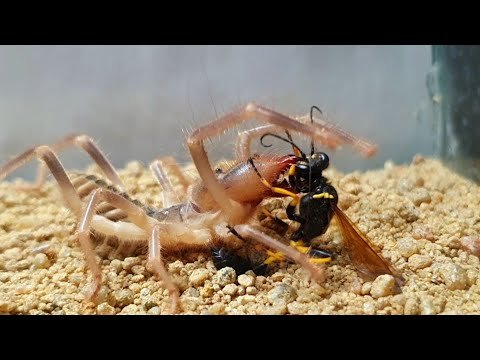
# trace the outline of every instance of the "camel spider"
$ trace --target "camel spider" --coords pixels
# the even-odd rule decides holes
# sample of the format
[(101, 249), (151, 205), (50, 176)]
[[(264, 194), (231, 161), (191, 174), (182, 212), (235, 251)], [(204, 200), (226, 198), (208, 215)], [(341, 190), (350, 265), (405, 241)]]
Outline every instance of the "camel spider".
[[(119, 243), (136, 244), (148, 244), (147, 268), (161, 279), (171, 295), (171, 312), (179, 311), (179, 290), (170, 277), (162, 261), (161, 250), (212, 246), (214, 238), (218, 237), (218, 225), (228, 226), (242, 237), (251, 239), (282, 253), (305, 268), (317, 282), (323, 282), (323, 268), (313, 265), (307, 256), (268, 235), (258, 228), (247, 223), (253, 216), (257, 205), (267, 196), (280, 196), (263, 184), (249, 163), (251, 141), (263, 134), (287, 130), (310, 137), (331, 149), (335, 149), (342, 143), (350, 144), (366, 157), (376, 152), (376, 147), (321, 119), (311, 124), (308, 116), (295, 119), (250, 102), (244, 107), (233, 111), (195, 130), (187, 139), (189, 151), (200, 177), (198, 181), (191, 184), (183, 175), (181, 169), (172, 157), (162, 157), (149, 164), (153, 175), (163, 190), (165, 207), (161, 209), (152, 209), (133, 199), (124, 192), (124, 185), (114, 168), (102, 152), (87, 135), (71, 135), (54, 144), (33, 147), (7, 162), (0, 170), (0, 181), (18, 168), (34, 158), (42, 160), (35, 184), (21, 188), (25, 190), (37, 190), (45, 181), (47, 167), (55, 178), (68, 208), (79, 218), (77, 233), (79, 243), (85, 254), (87, 265), (92, 274), (91, 291), (88, 298), (93, 298), (101, 287), (102, 275), (90, 237), (91, 232), (117, 238)], [(239, 124), (255, 118), (266, 124), (240, 133), (237, 142), (237, 157), (236, 164), (223, 173), (215, 174), (204, 147), (204, 139), (217, 136)], [(113, 185), (86, 175), (80, 180), (68, 175), (55, 154), (71, 146), (77, 146), (85, 151), (99, 167)], [(256, 166), (275, 189), (281, 177), (296, 160), (294, 156), (256, 155), (255, 162)], [(171, 166), (178, 178), (186, 196), (176, 194), (164, 169), (166, 165)], [(174, 201), (177, 196), (182, 202)]]

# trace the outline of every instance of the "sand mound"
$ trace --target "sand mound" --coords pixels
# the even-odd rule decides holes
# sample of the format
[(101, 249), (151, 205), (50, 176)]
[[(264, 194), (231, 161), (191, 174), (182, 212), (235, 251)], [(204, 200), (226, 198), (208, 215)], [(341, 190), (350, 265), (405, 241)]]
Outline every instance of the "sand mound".
[[(342, 241), (333, 225), (322, 241), (339, 255), (328, 267), (326, 282), (320, 286), (311, 282), (305, 271), (294, 264), (283, 264), (267, 276), (256, 276), (250, 272), (239, 276), (231, 269), (216, 270), (209, 254), (190, 254), (180, 257), (167, 257), (168, 270), (182, 291), (181, 300), (184, 313), (237, 314), (463, 314), (480, 313), (480, 259), (471, 253), (479, 243), (480, 227), (480, 188), (475, 184), (455, 174), (436, 160), (416, 157), (412, 164), (399, 166), (387, 162), (384, 169), (362, 173), (342, 174), (333, 170), (326, 172), (339, 192), (341, 206), (347, 214), (405, 277), (406, 283), (401, 294), (392, 294), (390, 278), (382, 276), (371, 282), (363, 282), (349, 263), (342, 246)], [(40, 193), (24, 193), (14, 190), (13, 184), (23, 182), (18, 180), (0, 183), (0, 313), (23, 314), (155, 314), (168, 312), (169, 305), (168, 294), (145, 268), (145, 256), (109, 260), (100, 258), (104, 276), (104, 284), (97, 303), (83, 301), (90, 277), (74, 235), (77, 219), (62, 206), (55, 183), (49, 182)], [(131, 163), (120, 173), (133, 197), (153, 206), (161, 204), (160, 193), (148, 170), (137, 163)]]

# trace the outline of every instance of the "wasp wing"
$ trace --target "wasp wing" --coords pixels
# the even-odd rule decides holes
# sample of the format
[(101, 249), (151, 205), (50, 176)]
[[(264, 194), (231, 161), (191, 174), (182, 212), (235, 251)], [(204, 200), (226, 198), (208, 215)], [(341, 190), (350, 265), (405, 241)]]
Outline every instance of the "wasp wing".
[(340, 226), (344, 241), (351, 261), (357, 270), (365, 280), (369, 281), (373, 280), (378, 276), (384, 274), (389, 274), (395, 277), (398, 286), (403, 285), (403, 277), (394, 269), (388, 263), (376, 250), (376, 248), (339, 207), (334, 205), (333, 209)]

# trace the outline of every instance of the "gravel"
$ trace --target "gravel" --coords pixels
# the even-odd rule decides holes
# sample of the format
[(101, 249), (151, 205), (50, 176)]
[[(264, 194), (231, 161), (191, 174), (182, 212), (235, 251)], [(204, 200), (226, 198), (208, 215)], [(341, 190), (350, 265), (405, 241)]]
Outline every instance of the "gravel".
[[(351, 219), (382, 252), (383, 256), (404, 275), (405, 283), (400, 294), (395, 293), (394, 279), (385, 274), (369, 282), (363, 280), (351, 265), (336, 226), (332, 225), (324, 236), (317, 241), (336, 255), (334, 261), (327, 266), (325, 283), (315, 284), (298, 265), (287, 263), (278, 264), (264, 276), (256, 276), (251, 272), (237, 275), (231, 267), (216, 271), (210, 253), (201, 251), (165, 252), (165, 263), (173, 281), (179, 285), (181, 293), (180, 301), (183, 314), (480, 314), (480, 250), (480, 189), (478, 185), (457, 175), (436, 160), (417, 157), (413, 164), (397, 165), (389, 161), (383, 169), (363, 173), (343, 174), (331, 168), (326, 173), (339, 193), (340, 205)], [(51, 181), (37, 194), (15, 191), (14, 184), (25, 183), (19, 179), (0, 184), (0, 314), (166, 314), (170, 307), (170, 297), (161, 282), (146, 269), (146, 255), (121, 257), (97, 256), (103, 275), (103, 285), (95, 302), (87, 298), (91, 275), (86, 267), (84, 255), (74, 236), (78, 219), (61, 205), (56, 185)], [(162, 200), (158, 186), (147, 168), (134, 161), (119, 172), (131, 195), (151, 206), (158, 206)], [(283, 219), (287, 200), (275, 199), (261, 204)], [(185, 173), (193, 173), (190, 165)], [(88, 172), (98, 172), (94, 166)]]

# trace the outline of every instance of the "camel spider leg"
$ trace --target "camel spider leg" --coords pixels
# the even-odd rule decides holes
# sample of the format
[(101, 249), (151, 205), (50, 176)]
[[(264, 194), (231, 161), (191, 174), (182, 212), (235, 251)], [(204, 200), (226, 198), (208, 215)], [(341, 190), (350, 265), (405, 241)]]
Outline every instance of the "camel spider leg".
[[(107, 178), (121, 190), (123, 191), (125, 187), (116, 170), (99, 148), (89, 136), (76, 134), (68, 136), (54, 144), (48, 145), (51, 150), (57, 153), (71, 146), (76, 146), (84, 150), (100, 168)], [(30, 160), (35, 156), (36, 151), (39, 147), (38, 146), (29, 149), (6, 163), (3, 168), (0, 169), (0, 181), (9, 174)], [(40, 164), (37, 173), (37, 178), (34, 184), (20, 187), (20, 189), (29, 191), (33, 190), (37, 190), (42, 186), (45, 181), (47, 172), (43, 164)]]
[(243, 205), (235, 201), (228, 196), (226, 191), (218, 181), (213, 171), (204, 146), (204, 140), (219, 134), (250, 119), (257, 119), (274, 126), (306, 135), (322, 143), (326, 146), (333, 149), (339, 146), (341, 142), (349, 143), (362, 153), (367, 155), (372, 152), (372, 145), (357, 138), (331, 124), (321, 123), (303, 123), (267, 108), (251, 103), (246, 106), (223, 116), (210, 123), (203, 126), (194, 131), (188, 138), (188, 146), (194, 163), (206, 188), (230, 222), (237, 224), (242, 222), (250, 211), (248, 205)]
[(172, 300), (171, 307), (171, 313), (176, 313), (178, 308), (179, 298), (180, 295), (178, 287), (174, 284), (166, 269), (163, 261), (161, 255), (161, 244), (159, 240), (159, 233), (161, 229), (161, 224), (158, 224), (153, 227), (151, 232), (149, 246), (148, 259), (147, 266), (151, 267), (151, 270), (162, 280), (164, 285), (168, 290)]
[(98, 264), (95, 259), (95, 253), (90, 238), (90, 230), (93, 226), (96, 205), (103, 201), (126, 212), (133, 223), (140, 228), (145, 230), (146, 233), (150, 233), (149, 249), (148, 254), (147, 267), (155, 273), (163, 282), (172, 297), (171, 311), (174, 313), (177, 311), (179, 299), (179, 291), (176, 285), (172, 281), (166, 270), (161, 257), (161, 247), (159, 239), (159, 232), (163, 224), (152, 218), (148, 217), (142, 209), (128, 200), (108, 189), (100, 188), (93, 191), (86, 206), (78, 228), (78, 238), (87, 259), (87, 263), (93, 275), (92, 291), (89, 295), (90, 298), (94, 297), (101, 288), (102, 278), (102, 274)]
[(81, 220), (78, 227), (78, 239), (81, 247), (85, 254), (87, 265), (93, 275), (92, 288), (89, 298), (94, 297), (101, 288), (102, 276), (101, 269), (95, 258), (95, 252), (90, 239), (90, 230), (95, 220), (95, 207), (101, 200), (126, 212), (133, 223), (150, 235), (148, 264), (156, 275), (158, 275), (172, 296), (172, 311), (178, 307), (179, 291), (168, 276), (160, 256), (160, 243), (158, 239), (160, 223), (156, 220), (147, 216), (144, 210), (121, 196), (107, 189), (100, 188), (93, 191), (82, 215), (82, 201), (59, 160), (51, 147), (43, 145), (32, 149), (17, 158), (17, 163), (12, 165), (12, 161), (0, 170), (0, 180), (10, 172), (35, 157), (41, 159), (57, 181), (61, 192), (68, 206)]
[(242, 161), (246, 161), (251, 157), (250, 148), (251, 143), (254, 139), (258, 138), (267, 133), (272, 133), (284, 130), (274, 125), (263, 125), (265, 126), (260, 126), (247, 130), (240, 132), (238, 135), (235, 149), (237, 158)]
[[(181, 170), (175, 160), (171, 157), (163, 157), (153, 161), (150, 165), (150, 169), (159, 184), (163, 190), (162, 194), (163, 198), (163, 206), (168, 207), (181, 202), (185, 200), (185, 196), (189, 183), (181, 171)], [(181, 195), (175, 190), (165, 169), (168, 168), (175, 176), (179, 180), (180, 184), (183, 188)]]
[(308, 270), (314, 280), (318, 283), (322, 283), (325, 279), (324, 267), (316, 266), (311, 263), (309, 257), (303, 254), (292, 247), (286, 245), (250, 225), (243, 224), (234, 226), (233, 229), (242, 237), (252, 239), (259, 242), (268, 247), (280, 252), (290, 258), (295, 262)]
[(0, 181), (11, 172), (23, 164), (35, 157), (41, 159), (50, 170), (57, 182), (60, 188), (60, 190), (69, 208), (78, 216), (81, 214), (82, 202), (58, 158), (49, 146), (42, 145), (35, 148), (31, 149), (7, 163), (4, 167), (0, 169)]
[(178, 164), (175, 158), (174, 158), (170, 156), (166, 156), (164, 157), (160, 157), (153, 162), (158, 161), (161, 166), (165, 169), (168, 169), (168, 172), (173, 174), (176, 179), (178, 180), (179, 184), (183, 187), (183, 191), (187, 191), (187, 189), (190, 185), (190, 181), (186, 178), (182, 170)]
[[(262, 125), (240, 132), (236, 142), (236, 154), (238, 159), (246, 161), (251, 155), (250, 148), (252, 141), (268, 133), (273, 133), (284, 132), (286, 129), (273, 125)], [(313, 115), (314, 122), (319, 124), (328, 131), (333, 131), (333, 136), (340, 135), (342, 139), (352, 145), (365, 156), (369, 157), (375, 154), (377, 150), (377, 146), (355, 136), (340, 128), (335, 126), (327, 121)], [(304, 115), (297, 118), (297, 120), (303, 123), (311, 122), (310, 115)]]

